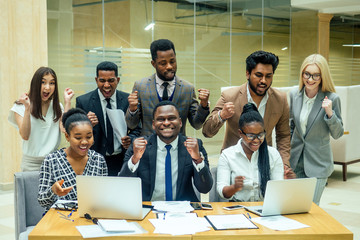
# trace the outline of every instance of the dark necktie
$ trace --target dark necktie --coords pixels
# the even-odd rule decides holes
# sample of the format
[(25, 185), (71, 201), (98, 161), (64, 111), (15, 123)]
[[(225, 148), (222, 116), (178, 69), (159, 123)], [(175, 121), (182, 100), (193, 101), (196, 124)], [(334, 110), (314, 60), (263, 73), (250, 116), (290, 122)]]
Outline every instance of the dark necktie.
[[(106, 112), (106, 119), (107, 135), (107, 139), (106, 152), (111, 155), (114, 151), (114, 146), (113, 133), (113, 129), (110, 121), (109, 118), (108, 114)], [(107, 103), (106, 108), (111, 109), (110, 98), (106, 98)]]
[(172, 146), (170, 145), (166, 145), (165, 148), (167, 149), (167, 153), (165, 161), (165, 191), (166, 201), (171, 201), (173, 200), (172, 187), (172, 178), (171, 163), (171, 159), (170, 150)]
[(164, 86), (163, 97), (162, 95), (162, 100), (168, 100), (168, 93), (167, 88), (169, 84), (168, 82), (165, 82), (161, 85)]

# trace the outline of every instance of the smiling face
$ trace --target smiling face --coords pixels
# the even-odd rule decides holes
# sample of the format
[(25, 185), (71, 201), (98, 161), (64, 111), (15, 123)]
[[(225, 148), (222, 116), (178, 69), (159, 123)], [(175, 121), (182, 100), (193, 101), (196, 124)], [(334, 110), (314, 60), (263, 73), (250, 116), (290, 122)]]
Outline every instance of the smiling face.
[(50, 101), (48, 100), (52, 99), (52, 96), (55, 90), (55, 86), (56, 84), (55, 79), (51, 74), (47, 74), (43, 76), (41, 82), (41, 91), (40, 93), (42, 101), (45, 102)]
[(113, 71), (109, 71), (99, 70), (98, 73), (98, 77), (95, 78), (98, 88), (105, 98), (109, 98), (113, 95), (116, 90), (118, 84), (120, 80), (120, 78), (115, 76), (115, 72)]
[(67, 140), (70, 144), (69, 148), (70, 148), (71, 153), (73, 153), (77, 156), (86, 156), (88, 153), (88, 151), (93, 144), (94, 143), (93, 134), (93, 130), (91, 124), (88, 122), (79, 122), (74, 124), (76, 124), (76, 125), (72, 127), (69, 134), (65, 132), (65, 136)]
[(155, 113), (154, 116), (153, 124), (153, 128), (161, 140), (167, 144), (169, 144), (176, 139), (180, 131), (182, 126), (182, 122), (178, 112), (174, 106), (170, 105), (165, 105), (157, 108)]
[(176, 56), (173, 49), (165, 51), (157, 51), (157, 57), (156, 59), (151, 61), (151, 63), (156, 70), (157, 75), (161, 80), (166, 81), (172, 81), (175, 76), (177, 69)]
[(270, 64), (266, 64), (258, 63), (255, 67), (250, 74), (247, 70), (246, 75), (246, 76), (248, 80), (250, 88), (250, 90), (254, 93), (259, 96), (263, 96), (267, 93), (266, 92), (270, 87), (272, 83), (273, 77), (273, 66)]
[[(308, 95), (312, 92), (318, 92), (319, 87), (321, 83), (321, 77), (317, 80), (319, 81), (314, 81), (313, 76), (309, 77), (311, 78), (306, 79), (303, 74), (302, 76), (302, 80), (305, 86), (305, 90)], [(304, 68), (303, 73), (310, 73), (308, 74), (314, 75), (316, 76), (320, 74), (320, 76), (321, 76), (321, 72), (319, 68), (316, 64), (310, 64)]]
[(251, 153), (258, 150), (261, 144), (263, 143), (264, 139), (260, 140), (259, 138), (255, 138), (254, 140), (251, 140), (247, 138), (246, 134), (251, 134), (258, 135), (264, 132), (264, 128), (262, 124), (259, 122), (253, 122), (245, 124), (242, 130), (239, 129), (239, 133), (241, 138), (242, 138), (242, 146), (244, 150), (245, 153)]

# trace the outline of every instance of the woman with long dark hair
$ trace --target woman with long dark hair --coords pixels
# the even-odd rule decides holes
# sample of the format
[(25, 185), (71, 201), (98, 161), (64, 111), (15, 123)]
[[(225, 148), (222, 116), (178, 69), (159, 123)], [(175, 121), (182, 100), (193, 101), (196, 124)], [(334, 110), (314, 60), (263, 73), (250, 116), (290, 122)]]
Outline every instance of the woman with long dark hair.
[[(248, 102), (244, 107), (239, 120), (239, 129), (240, 139), (237, 144), (222, 151), (218, 164), (217, 173), (217, 191), (221, 198), (233, 201), (262, 201), (265, 194), (267, 181), (271, 179), (284, 179), (284, 168), (282, 159), (279, 153), (275, 148), (268, 146), (265, 139), (266, 133), (264, 129), (264, 121), (254, 104)], [(285, 174), (287, 179), (294, 177), (292, 170), (288, 169)]]
[(23, 141), (23, 146), (22, 148), (23, 154), (21, 166), (21, 171), (39, 171), (42, 162), (45, 156), (58, 148), (61, 139), (60, 128), (60, 121), (63, 111), (67, 111), (71, 106), (71, 99), (75, 93), (69, 88), (65, 89), (64, 96), (65, 110), (59, 100), (58, 85), (57, 77), (53, 69), (46, 67), (40, 67), (34, 74), (31, 83), (29, 92), (22, 94), (12, 107), (8, 118), (9, 122), (17, 128)]

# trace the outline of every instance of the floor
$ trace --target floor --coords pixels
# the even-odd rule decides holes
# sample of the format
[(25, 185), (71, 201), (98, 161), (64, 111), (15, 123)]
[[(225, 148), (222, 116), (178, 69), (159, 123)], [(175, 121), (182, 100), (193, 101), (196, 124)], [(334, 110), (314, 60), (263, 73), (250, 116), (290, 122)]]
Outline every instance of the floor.
[[(340, 166), (335, 166), (335, 170), (329, 179), (321, 200), (320, 207), (321, 207), (336, 219), (354, 233), (354, 240), (360, 240), (360, 207), (359, 203), (360, 197), (360, 163), (359, 163), (348, 166), (348, 178), (347, 182), (342, 182), (342, 174)], [(0, 240), (10, 240), (15, 239), (14, 214), (14, 195), (12, 190), (7, 191), (0, 191)], [(211, 165), (218, 160), (218, 155), (210, 155), (209, 158)], [(203, 201), (207, 201), (208, 197), (207, 195), (202, 196)]]

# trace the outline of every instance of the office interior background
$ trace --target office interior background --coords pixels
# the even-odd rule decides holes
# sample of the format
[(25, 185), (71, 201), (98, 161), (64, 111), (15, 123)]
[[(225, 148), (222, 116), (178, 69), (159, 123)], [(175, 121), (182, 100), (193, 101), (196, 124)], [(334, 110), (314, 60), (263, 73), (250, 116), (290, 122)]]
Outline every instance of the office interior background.
[[(0, 239), (11, 239), (14, 234), (13, 217), (13, 174), (20, 170), (22, 152), (20, 134), (7, 121), (8, 112), (16, 99), (24, 92), (28, 91), (33, 73), (41, 66), (49, 66), (57, 72), (60, 96), (67, 86), (73, 88), (78, 96), (96, 88), (95, 79), (95, 69), (97, 64), (106, 59), (118, 64), (121, 81), (117, 89), (130, 93), (134, 82), (155, 72), (150, 63), (149, 45), (152, 41), (161, 38), (171, 39), (176, 47), (178, 66), (178, 75), (194, 84), (196, 88), (206, 88), (211, 90), (210, 99), (212, 109), (220, 95), (221, 87), (240, 85), (245, 82), (245, 58), (254, 51), (262, 49), (279, 55), (280, 63), (274, 77), (273, 86), (278, 87), (294, 86), (298, 84), (300, 65), (305, 57), (314, 53), (320, 53), (328, 58), (333, 78), (337, 86), (360, 85), (360, 4), (359, 0), (189, 0), (52, 0), (0, 0), (0, 107), (0, 209), (3, 214), (0, 218)], [(334, 171), (335, 178), (329, 179), (329, 185), (334, 186), (324, 193), (323, 199), (328, 212), (355, 233), (354, 240), (360, 236), (359, 210), (356, 206), (359, 198), (360, 164), (351, 165), (353, 173), (346, 184), (342, 180), (340, 171)], [(201, 132), (194, 130), (188, 123), (187, 134), (202, 139), (210, 157), (216, 161), (221, 147), (224, 134), (223, 127), (215, 137), (208, 139), (204, 138)], [(71, 106), (76, 106), (74, 98)], [(63, 140), (61, 147), (67, 146)]]
[[(305, 57), (314, 53), (321, 53), (328, 59), (336, 86), (360, 85), (360, 4), (357, 0), (339, 1), (323, 0), (319, 1), (291, 0), (178, 0), (174, 1), (158, 0), (31, 0), (0, 0), (1, 11), (0, 34), (0, 88), (1, 92), (0, 151), (0, 190), (13, 189), (13, 173), (20, 170), (21, 156), (21, 139), (16, 129), (7, 122), (8, 111), (21, 93), (28, 91), (33, 73), (39, 66), (49, 66), (55, 70), (58, 76), (60, 96), (66, 87), (74, 88), (76, 97), (96, 88), (95, 77), (97, 64), (104, 60), (114, 61), (119, 67), (120, 82), (118, 89), (130, 93), (134, 82), (155, 72), (150, 63), (151, 59), (149, 48), (151, 41), (161, 38), (173, 40), (176, 49), (178, 66), (177, 75), (194, 84), (195, 88), (206, 88), (210, 90), (210, 106), (212, 110), (220, 94), (221, 87), (239, 85), (245, 82), (245, 58), (254, 51), (261, 49), (272, 52), (279, 56), (280, 62), (273, 81), (275, 87), (293, 86), (298, 84), (300, 65)], [(224, 128), (214, 137), (210, 139), (204, 138), (200, 130), (196, 131), (188, 123), (187, 134), (203, 139), (204, 143), (209, 155), (219, 153), (224, 134)], [(74, 98), (71, 106), (76, 106)]]

